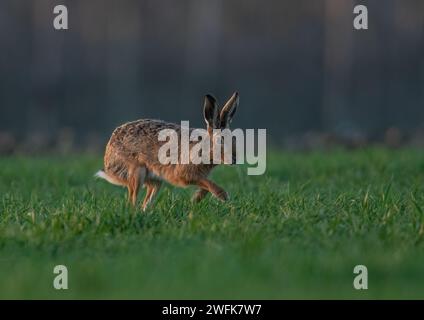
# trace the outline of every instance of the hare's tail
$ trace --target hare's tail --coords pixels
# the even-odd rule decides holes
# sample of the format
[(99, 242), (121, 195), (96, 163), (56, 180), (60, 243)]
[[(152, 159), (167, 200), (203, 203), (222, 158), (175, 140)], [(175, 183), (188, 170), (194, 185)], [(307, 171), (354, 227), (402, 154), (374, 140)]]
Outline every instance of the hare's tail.
[(122, 180), (115, 177), (106, 173), (105, 171), (101, 170), (100, 170), (93, 176), (96, 178), (104, 179), (105, 180), (112, 184), (120, 186), (126, 186), (126, 184)]

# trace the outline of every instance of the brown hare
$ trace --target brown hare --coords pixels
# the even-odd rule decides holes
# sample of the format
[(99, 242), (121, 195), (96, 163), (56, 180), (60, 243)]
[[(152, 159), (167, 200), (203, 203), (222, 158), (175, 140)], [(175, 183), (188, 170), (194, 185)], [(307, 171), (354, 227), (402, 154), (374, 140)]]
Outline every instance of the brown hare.
[[(190, 185), (195, 185), (199, 187), (195, 193), (192, 200), (197, 202), (203, 199), (209, 192), (217, 198), (223, 201), (227, 201), (228, 195), (223, 189), (207, 178), (212, 169), (218, 164), (211, 163), (207, 164), (195, 164), (191, 163), (185, 164), (164, 164), (160, 162), (158, 156), (160, 147), (166, 142), (159, 141), (159, 132), (164, 129), (173, 129), (180, 137), (181, 126), (159, 120), (143, 119), (124, 124), (115, 129), (106, 147), (104, 159), (104, 169), (97, 172), (96, 176), (116, 185), (127, 187), (129, 200), (135, 206), (140, 185), (144, 185), (147, 191), (142, 206), (144, 211), (160, 189), (163, 180), (173, 185), (183, 187)], [(211, 152), (216, 141), (219, 130), (212, 130), (228, 128), (240, 100), (236, 91), (223, 107), (219, 110), (216, 100), (212, 95), (205, 95), (204, 106), (204, 118), (206, 122), (208, 136), (210, 140)], [(235, 164), (235, 149), (233, 146), (230, 163)], [(194, 144), (190, 142), (189, 146), (190, 150)]]

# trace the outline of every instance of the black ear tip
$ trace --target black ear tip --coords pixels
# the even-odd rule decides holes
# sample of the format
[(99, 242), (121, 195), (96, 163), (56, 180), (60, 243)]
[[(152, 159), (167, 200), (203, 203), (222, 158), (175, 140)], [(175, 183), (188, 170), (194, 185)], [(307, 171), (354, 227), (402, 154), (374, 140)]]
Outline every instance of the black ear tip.
[(207, 99), (213, 102), (216, 102), (216, 100), (214, 96), (210, 94), (206, 94), (205, 97)]

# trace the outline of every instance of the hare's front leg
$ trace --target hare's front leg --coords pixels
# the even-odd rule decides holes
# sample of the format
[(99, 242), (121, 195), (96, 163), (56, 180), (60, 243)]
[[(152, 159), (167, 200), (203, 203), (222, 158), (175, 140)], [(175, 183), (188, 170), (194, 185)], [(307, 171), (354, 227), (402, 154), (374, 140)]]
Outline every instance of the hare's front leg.
[(198, 181), (197, 184), (199, 187), (210, 192), (216, 197), (222, 201), (226, 201), (228, 199), (228, 195), (225, 190), (220, 187), (213, 182), (205, 178)]
[(194, 194), (191, 201), (196, 203), (201, 201), (209, 192), (208, 190), (203, 189), (199, 188)]

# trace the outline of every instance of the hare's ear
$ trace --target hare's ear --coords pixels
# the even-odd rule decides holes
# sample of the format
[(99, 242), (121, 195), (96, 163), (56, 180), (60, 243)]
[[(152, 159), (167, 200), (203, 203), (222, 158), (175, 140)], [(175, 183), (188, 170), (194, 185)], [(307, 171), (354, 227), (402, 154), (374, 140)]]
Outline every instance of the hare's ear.
[(220, 123), (222, 128), (228, 128), (236, 111), (237, 107), (239, 103), (239, 96), (238, 92), (235, 92), (223, 107), (220, 113)]
[(212, 128), (217, 128), (218, 124), (218, 110), (216, 102), (216, 99), (211, 95), (209, 94), (205, 96), (204, 107), (204, 118), (207, 125), (208, 132), (212, 132)]

